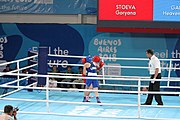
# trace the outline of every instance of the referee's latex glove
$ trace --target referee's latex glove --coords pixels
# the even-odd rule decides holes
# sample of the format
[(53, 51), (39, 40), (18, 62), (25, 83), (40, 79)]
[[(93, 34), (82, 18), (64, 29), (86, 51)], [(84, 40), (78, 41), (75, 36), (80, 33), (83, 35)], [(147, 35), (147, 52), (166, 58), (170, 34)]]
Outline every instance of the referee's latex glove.
[(154, 84), (156, 79), (154, 78), (155, 79), (151, 80), (151, 83)]

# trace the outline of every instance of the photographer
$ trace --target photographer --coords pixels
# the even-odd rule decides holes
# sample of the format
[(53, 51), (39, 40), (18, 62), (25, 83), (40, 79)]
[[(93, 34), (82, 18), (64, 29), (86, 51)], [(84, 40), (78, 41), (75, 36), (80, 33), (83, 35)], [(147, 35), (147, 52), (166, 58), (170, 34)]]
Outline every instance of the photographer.
[[(0, 120), (13, 120), (17, 120), (16, 116), (18, 109), (19, 108), (14, 108), (10, 105), (6, 105), (4, 108), (4, 112), (1, 116), (0, 114)], [(14, 118), (15, 119), (13, 119), (13, 118)]]

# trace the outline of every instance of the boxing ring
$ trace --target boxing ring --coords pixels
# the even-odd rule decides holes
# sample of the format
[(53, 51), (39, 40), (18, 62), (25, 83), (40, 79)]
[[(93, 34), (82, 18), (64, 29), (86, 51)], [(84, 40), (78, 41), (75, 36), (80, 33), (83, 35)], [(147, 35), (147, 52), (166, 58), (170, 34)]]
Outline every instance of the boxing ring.
[[(147, 87), (147, 85), (142, 85), (142, 81), (150, 81), (149, 77), (141, 76), (128, 76), (106, 75), (105, 72), (105, 68), (112, 67), (110, 68), (133, 69), (148, 69), (148, 67), (136, 66), (113, 66), (105, 65), (102, 70), (102, 75), (98, 75), (98, 78), (90, 78), (93, 79), (97, 79), (103, 82), (99, 85), (102, 86), (127, 87), (132, 87), (138, 90), (112, 90), (102, 89), (98, 90), (102, 103), (97, 103), (92, 98), (90, 103), (86, 103), (82, 102), (83, 96), (83, 91), (88, 91), (92, 92), (96, 90), (79, 89), (61, 88), (49, 88), (49, 82), (50, 78), (54, 78), (61, 79), (59, 78), (76, 79), (85, 79), (89, 77), (81, 77), (80, 74), (49, 73), (48, 75), (44, 75), (35, 73), (33, 74), (29, 73), (27, 74), (21, 73), (22, 70), (32, 68), (38, 66), (38, 62), (32, 65), (21, 68), (20, 65), (21, 63), (30, 59), (37, 59), (38, 55), (33, 56), (29, 57), (5, 63), (0, 64), (0, 66), (11, 64), (16, 64), (18, 69), (8, 72), (1, 72), (0, 75), (16, 76), (18, 78), (16, 80), (2, 84), (1, 83), (0, 88), (9, 88), (13, 89), (13, 90), (5, 94), (0, 95), (0, 111), (3, 112), (3, 108), (6, 104), (10, 104), (14, 106), (17, 106), (21, 109), (18, 112), (18, 118), (24, 120), (28, 120), (41, 119), (46, 120), (53, 119), (53, 120), (61, 118), (63, 120), (68, 120), (72, 119), (77, 120), (85, 119), (89, 120), (94, 119), (104, 120), (127, 119), (152, 119), (159, 120), (180, 120), (180, 113), (179, 115), (180, 108), (180, 92), (167, 92), (169, 91), (154, 92), (142, 91), (141, 88), (143, 87)], [(171, 81), (175, 82), (179, 82), (180, 78), (176, 77), (171, 77), (171, 70), (180, 70), (180, 68), (173, 68), (171, 64), (174, 61), (180, 61), (179, 59), (159, 59), (162, 61), (166, 61), (170, 63), (168, 74), (168, 77), (165, 77), (159, 81), (167, 81), (167, 86), (161, 86), (161, 88), (173, 88), (180, 89), (180, 86), (170, 86)], [(141, 105), (141, 103), (144, 103), (147, 96), (143, 94), (150, 94), (148, 93), (161, 94), (165, 96), (163, 96), (164, 106), (150, 105)], [(38, 83), (36, 82), (25, 86), (21, 86), (20, 83), (23, 80), (31, 78), (31, 77), (38, 78), (46, 78), (46, 85), (42, 87), (34, 86)], [(148, 61), (148, 59), (140, 58), (105, 58), (101, 57), (102, 61), (109, 59), (123, 60), (130, 61)], [(116, 84), (105, 83), (110, 80), (119, 81), (133, 81), (137, 83), (132, 85)], [(83, 58), (86, 56), (56, 55), (49, 54), (48, 57), (60, 57), (76, 58), (78, 59)], [(53, 65), (83, 66), (82, 64), (66, 64), (48, 63), (51, 65)], [(72, 84), (83, 85), (83, 83), (61, 82), (55, 82), (61, 84)], [(29, 92), (26, 90), (34, 90), (33, 92)], [(161, 69), (167, 69), (166, 67)], [(17, 85), (11, 85), (15, 83)], [(177, 96), (170, 96), (175, 95)]]

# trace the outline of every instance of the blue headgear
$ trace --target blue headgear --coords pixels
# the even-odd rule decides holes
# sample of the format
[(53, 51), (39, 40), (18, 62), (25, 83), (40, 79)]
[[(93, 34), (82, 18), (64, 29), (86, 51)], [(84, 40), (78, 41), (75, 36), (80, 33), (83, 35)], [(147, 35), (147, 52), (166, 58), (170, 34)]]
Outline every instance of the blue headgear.
[(92, 58), (89, 54), (86, 58), (86, 62), (90, 63), (91, 61), (92, 63)]

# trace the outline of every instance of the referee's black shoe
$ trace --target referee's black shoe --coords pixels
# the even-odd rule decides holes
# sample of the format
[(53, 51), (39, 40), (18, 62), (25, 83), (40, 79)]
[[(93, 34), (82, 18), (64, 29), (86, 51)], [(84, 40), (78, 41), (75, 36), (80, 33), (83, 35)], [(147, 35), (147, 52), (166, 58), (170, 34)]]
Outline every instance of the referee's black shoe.
[(163, 106), (163, 104), (162, 104), (158, 104), (156, 105)]
[(142, 103), (144, 104), (140, 104), (143, 105), (150, 105), (152, 104)]

